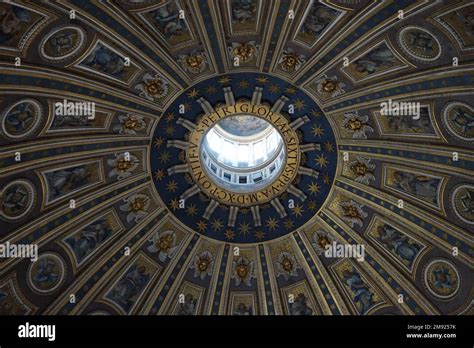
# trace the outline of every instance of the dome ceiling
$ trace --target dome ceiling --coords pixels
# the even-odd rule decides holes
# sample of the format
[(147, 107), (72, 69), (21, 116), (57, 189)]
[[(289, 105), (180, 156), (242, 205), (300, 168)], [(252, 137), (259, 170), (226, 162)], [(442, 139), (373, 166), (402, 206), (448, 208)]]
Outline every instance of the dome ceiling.
[[(292, 314), (472, 314), (472, 241), (474, 226), (474, 88), (474, 5), (465, 1), (435, 2), (418, 0), (376, 1), (299, 1), (273, 0), (177, 1), (117, 0), (106, 3), (69, 0), (58, 2), (32, 2), (0, 3), (0, 283), (0, 314)], [(272, 170), (270, 165), (245, 176), (235, 168), (231, 173), (220, 172), (221, 178), (236, 184), (253, 184), (254, 190), (235, 190), (216, 181), (201, 148), (206, 133), (217, 124), (234, 136), (257, 136), (270, 125), (280, 133), (285, 147), (276, 175), (258, 185)], [(38, 248), (37, 261), (12, 255), (20, 246)]]

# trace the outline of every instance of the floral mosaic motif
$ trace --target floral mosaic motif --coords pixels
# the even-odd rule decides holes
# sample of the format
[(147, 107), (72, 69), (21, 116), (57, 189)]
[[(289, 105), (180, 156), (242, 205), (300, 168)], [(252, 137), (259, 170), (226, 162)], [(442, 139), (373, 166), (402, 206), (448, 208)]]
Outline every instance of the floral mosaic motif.
[(364, 205), (360, 204), (353, 200), (343, 201), (338, 204), (342, 210), (342, 214), (341, 219), (346, 223), (352, 228), (356, 225), (362, 227), (365, 219), (368, 215), (368, 213), (364, 211)]
[(149, 196), (145, 195), (146, 194), (135, 193), (123, 199), (124, 204), (119, 207), (121, 211), (127, 212), (126, 219), (127, 223), (135, 222), (139, 221), (149, 214), (147, 210), (150, 206), (150, 200)]
[(196, 49), (187, 54), (182, 54), (178, 55), (177, 62), (181, 65), (184, 70), (193, 74), (197, 74), (201, 73), (206, 70), (209, 64), (208, 60), (207, 55), (204, 50), (200, 49)]
[(294, 255), (286, 251), (282, 251), (277, 257), (276, 262), (277, 273), (277, 277), (284, 276), (282, 277), (286, 280), (293, 276), (298, 277), (298, 269), (301, 269), (301, 266)]
[(133, 171), (137, 168), (140, 162), (138, 158), (134, 155), (129, 153), (121, 153), (119, 154), (115, 154), (115, 158), (107, 160), (107, 164), (111, 169), (109, 172), (109, 178), (117, 178), (117, 180), (121, 180), (129, 177), (133, 175)]
[(367, 185), (369, 185), (371, 181), (375, 181), (374, 171), (375, 169), (375, 165), (371, 163), (371, 159), (360, 155), (354, 160), (349, 162), (348, 165), (349, 168), (355, 176), (354, 181)]
[(311, 239), (311, 243), (318, 255), (323, 255), (326, 250), (327, 247), (331, 245), (334, 241), (333, 239), (326, 231), (319, 229), (320, 230), (316, 230)]
[(357, 111), (351, 112), (344, 113), (344, 118), (342, 126), (346, 129), (352, 134), (352, 138), (359, 139), (367, 139), (367, 132), (371, 133), (374, 131), (373, 127), (367, 124), (369, 120), (369, 116), (367, 115), (360, 116)]
[(213, 254), (209, 250), (205, 250), (195, 256), (192, 264), (190, 268), (194, 270), (193, 277), (195, 278), (199, 278), (202, 280), (204, 280), (206, 276), (211, 276), (215, 261)]
[(169, 84), (167, 80), (166, 80), (158, 74), (147, 72), (142, 78), (142, 82), (139, 83), (134, 87), (136, 91), (138, 91), (139, 95), (151, 101), (155, 101), (159, 99), (163, 98), (168, 94), (169, 90)]
[(177, 244), (177, 237), (175, 232), (171, 230), (166, 230), (161, 232), (157, 232), (147, 241), (152, 244), (146, 248), (151, 253), (157, 253), (160, 261), (163, 262), (174, 257), (179, 247)]
[(228, 49), (229, 52), (232, 59), (232, 64), (237, 56), (238, 57), (239, 65), (245, 64), (254, 61), (258, 57), (260, 50), (260, 46), (254, 41), (247, 42), (232, 42)]
[(233, 260), (232, 265), (232, 274), (231, 278), (235, 280), (235, 286), (239, 286), (240, 284), (244, 284), (247, 286), (252, 286), (252, 279), (256, 278), (255, 262), (243, 256), (239, 256), (236, 260)]
[(346, 84), (339, 81), (337, 76), (329, 77), (325, 74), (315, 80), (316, 89), (319, 94), (325, 99), (334, 98), (346, 92), (345, 91)]
[(121, 114), (117, 117), (120, 123), (113, 127), (113, 131), (116, 133), (130, 135), (138, 135), (136, 134), (145, 130), (147, 125), (144, 117), (138, 115), (130, 114)]
[(305, 63), (306, 59), (304, 55), (296, 53), (295, 51), (289, 48), (283, 50), (282, 54), (279, 59), (278, 63), (281, 69), (287, 72), (292, 72), (296, 71)]
[(455, 266), (452, 262), (442, 259), (435, 259), (428, 263), (423, 272), (423, 283), (430, 293), (435, 297), (441, 299), (448, 299), (456, 295), (460, 287), (461, 279), (459, 274)]

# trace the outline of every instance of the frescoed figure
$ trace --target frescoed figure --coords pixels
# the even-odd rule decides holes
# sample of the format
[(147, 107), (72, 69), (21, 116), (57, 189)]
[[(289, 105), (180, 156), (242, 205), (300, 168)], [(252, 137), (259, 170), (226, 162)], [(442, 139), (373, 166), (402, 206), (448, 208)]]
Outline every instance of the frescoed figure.
[(235, 315), (244, 316), (248, 316), (252, 315), (252, 307), (245, 304), (246, 303), (240, 302), (237, 306), (233, 314)]
[(177, 313), (179, 315), (194, 315), (196, 314), (197, 306), (197, 301), (192, 294), (186, 294), (184, 298), (184, 303), (180, 303)]
[(313, 6), (304, 21), (300, 29), (300, 34), (310, 43), (317, 39), (331, 23), (335, 21), (336, 18), (340, 12), (336, 10), (322, 4), (316, 1)]
[(80, 64), (91, 69), (96, 70), (100, 72), (120, 78), (124, 74), (126, 69), (125, 62), (124, 58), (120, 56), (99, 42), (94, 48), (90, 55)]
[(255, 21), (255, 17), (257, 8), (256, 0), (232, 0), (232, 18), (234, 22), (243, 23), (251, 21)]
[(0, 4), (0, 45), (6, 44), (13, 38), (20, 33), (25, 29), (23, 25), (25, 23), (31, 23), (31, 16), (29, 11), (21, 7), (13, 5), (5, 4)]
[(365, 75), (369, 75), (374, 73), (384, 68), (392, 67), (396, 63), (396, 58), (390, 49), (385, 44), (372, 50), (362, 57), (353, 62), (356, 71)]
[(92, 177), (92, 173), (89, 169), (84, 166), (78, 166), (48, 173), (45, 174), (50, 190), (51, 197), (54, 198), (74, 190), (89, 183), (89, 179)]
[(290, 303), (290, 315), (311, 315), (313, 314), (313, 310), (308, 306), (306, 297), (303, 293), (299, 293), (295, 298), (293, 303)]
[(354, 270), (350, 271), (345, 269), (343, 272), (343, 277), (345, 282), (350, 289), (353, 295), (353, 299), (358, 307), (361, 314), (365, 314), (372, 305), (374, 304), (373, 299), (373, 293), (369, 288), (364, 282), (358, 272)]
[(145, 287), (150, 279), (150, 275), (147, 270), (146, 267), (137, 263), (132, 266), (113, 289), (112, 289), (108, 295), (109, 299), (116, 301), (127, 312), (133, 304), (138, 296)]
[(385, 247), (386, 247), (404, 260), (408, 262), (408, 265), (410, 268), (413, 263), (421, 249), (421, 245), (411, 241), (408, 237), (396, 230), (388, 224), (384, 224), (377, 228), (380, 237), (379, 239)]
[(153, 11), (152, 16), (154, 23), (165, 37), (170, 40), (174, 37), (180, 36), (189, 31), (188, 30), (186, 23), (183, 18), (179, 18), (179, 9), (174, 1), (169, 1), (164, 5)]
[(114, 232), (108, 220), (104, 218), (98, 220), (87, 226), (77, 235), (71, 236), (65, 240), (66, 242), (73, 250), (78, 263), (79, 263), (83, 260), (105, 241)]
[(393, 183), (394, 187), (399, 189), (404, 192), (408, 194), (418, 198), (432, 203), (437, 205), (438, 201), (437, 194), (440, 183), (440, 179), (429, 177), (425, 175), (416, 174), (402, 171), (395, 170), (393, 173)]

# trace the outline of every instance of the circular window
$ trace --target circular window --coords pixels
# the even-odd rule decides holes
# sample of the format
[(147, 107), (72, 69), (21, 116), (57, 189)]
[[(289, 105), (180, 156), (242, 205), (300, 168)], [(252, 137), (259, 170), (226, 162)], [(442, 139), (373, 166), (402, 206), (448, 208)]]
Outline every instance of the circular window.
[(202, 142), (201, 151), (203, 166), (215, 183), (220, 186), (233, 191), (244, 192), (250, 192), (258, 189), (268, 184), (277, 177), (284, 165), (285, 159), (285, 148), (283, 138), (274, 126), (259, 117), (248, 115), (236, 115), (224, 119), (215, 124), (207, 133)]

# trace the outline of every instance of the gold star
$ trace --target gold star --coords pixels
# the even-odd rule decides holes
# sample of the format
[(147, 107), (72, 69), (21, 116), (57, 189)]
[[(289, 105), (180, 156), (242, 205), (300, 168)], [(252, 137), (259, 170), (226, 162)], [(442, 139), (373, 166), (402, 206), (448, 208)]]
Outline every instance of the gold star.
[(264, 84), (268, 83), (268, 77), (264, 76), (260, 75), (262, 76), (258, 76), (256, 79), (257, 82)]
[(170, 122), (174, 120), (175, 116), (176, 115), (172, 112), (170, 112), (165, 116), (166, 122)]
[(296, 88), (292, 86), (288, 86), (285, 91), (286, 93), (291, 95), (296, 93), (297, 91), (297, 89)]
[(327, 141), (324, 145), (325, 150), (329, 152), (333, 152), (334, 151), (334, 147), (333, 143), (332, 143), (328, 141), (328, 143)]
[(241, 80), (239, 83), (239, 88), (244, 89), (248, 87), (249, 86), (249, 82), (245, 80)]
[(165, 173), (163, 169), (156, 170), (154, 174), (155, 180), (160, 181), (164, 178), (165, 174)]
[(155, 138), (154, 142), (154, 146), (158, 148), (160, 148), (164, 142), (164, 139), (161, 137), (157, 138)]
[(214, 219), (212, 223), (212, 227), (214, 231), (219, 230), (223, 227), (223, 222), (219, 219)]
[(195, 98), (199, 95), (199, 91), (194, 88), (192, 90), (187, 93), (189, 99), (190, 98)]
[(169, 192), (175, 192), (178, 186), (176, 181), (174, 180), (172, 180), (168, 182), (166, 186), (166, 190)]
[(228, 229), (230, 230), (226, 230), (225, 235), (228, 240), (233, 240), (235, 236), (235, 234), (232, 230)]
[(299, 217), (302, 216), (303, 212), (304, 212), (303, 207), (298, 204), (293, 208), (293, 214), (297, 216), (295, 217)]
[(179, 208), (179, 200), (177, 198), (173, 198), (170, 203), (170, 206), (173, 210), (174, 211)]
[(256, 240), (260, 241), (264, 239), (265, 237), (265, 233), (262, 231), (257, 231), (254, 236), (255, 236)]
[(310, 194), (316, 194), (320, 192), (320, 187), (317, 183), (311, 182), (311, 184), (308, 184), (307, 186), (308, 190), (312, 193)]
[(317, 205), (315, 201), (312, 200), (308, 202), (308, 207), (311, 211), (315, 211), (317, 209)]
[(247, 235), (245, 234), (249, 233), (250, 227), (248, 223), (244, 222), (243, 224), (239, 224), (239, 230), (240, 234), (242, 234)]
[(277, 85), (272, 85), (269, 87), (269, 91), (272, 93), (278, 93), (280, 91), (280, 87)]
[(228, 84), (230, 83), (231, 79), (229, 76), (225, 76), (221, 77), (218, 81), (218, 83), (223, 85)]
[(322, 137), (320, 136), (324, 135), (324, 128), (321, 127), (321, 125), (314, 125), (311, 131), (314, 137), (315, 136)]
[(167, 163), (170, 159), (170, 153), (167, 151), (165, 151), (161, 153), (158, 158), (159, 158), (161, 164), (162, 163)]
[(294, 104), (294, 105), (297, 110), (301, 110), (305, 108), (306, 106), (303, 100), (299, 99), (297, 99)]
[(287, 219), (284, 224), (284, 226), (286, 229), (290, 229), (293, 228), (294, 225), (293, 220), (289, 219)]
[(204, 232), (207, 227), (207, 224), (202, 220), (200, 220), (196, 225), (198, 230), (201, 232)]
[(173, 134), (175, 130), (173, 126), (171, 125), (170, 125), (166, 127), (165, 131), (167, 135), (173, 135)]
[(273, 217), (269, 218), (266, 222), (267, 226), (270, 230), (275, 230), (278, 226), (278, 221), (274, 218)]
[(197, 209), (195, 204), (190, 204), (187, 208), (186, 210), (186, 214), (189, 216), (193, 216), (197, 214)]
[(330, 180), (330, 178), (328, 174), (324, 174), (323, 177), (323, 183), (325, 184), (329, 184)]
[(318, 165), (322, 168), (327, 166), (329, 163), (327, 159), (325, 158), (323, 154), (319, 155), (318, 155), (316, 159), (317, 165)]
[(184, 109), (184, 111), (186, 111), (190, 109), (191, 108), (191, 104), (189, 102), (185, 102), (183, 103)]
[(310, 112), (312, 116), (316, 117), (314, 118), (318, 118), (322, 115), (321, 114), (318, 110), (314, 109), (313, 108)]
[(209, 85), (206, 90), (207, 95), (208, 94), (212, 94), (210, 95), (217, 93), (217, 89), (216, 88), (214, 85)]

